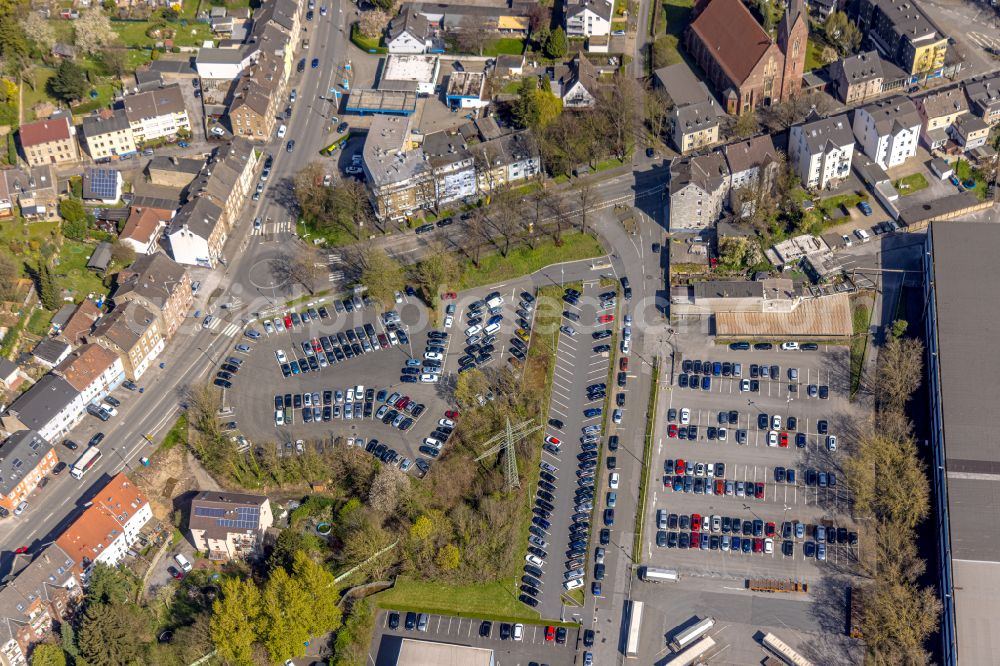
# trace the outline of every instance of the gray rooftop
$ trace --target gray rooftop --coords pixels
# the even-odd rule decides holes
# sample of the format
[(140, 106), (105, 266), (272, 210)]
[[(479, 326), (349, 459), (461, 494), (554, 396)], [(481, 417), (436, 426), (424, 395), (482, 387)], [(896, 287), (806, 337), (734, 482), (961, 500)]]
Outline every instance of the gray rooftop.
[(8, 409), (8, 412), (15, 412), (20, 422), (29, 429), (38, 430), (47, 425), (51, 419), (76, 398), (79, 393), (64, 379), (52, 374), (46, 374), (27, 391), (16, 399)]
[(994, 76), (992, 77), (966, 83), (965, 91), (969, 99), (972, 103), (977, 105), (984, 111), (990, 110), (995, 105), (1000, 104), (1000, 76)]
[(880, 100), (862, 107), (865, 112), (873, 117), (879, 135), (894, 134), (903, 129), (909, 129), (922, 126), (922, 122), (915, 104), (906, 96), (895, 96), (890, 98)]
[(916, 100), (924, 110), (924, 114), (928, 119), (968, 111), (968, 104), (965, 95), (958, 87), (943, 91), (929, 94)]
[(705, 192), (714, 192), (723, 185), (730, 174), (729, 169), (723, 154), (719, 151), (714, 151), (706, 155), (683, 158), (674, 158), (670, 165), (670, 194), (672, 195), (690, 185), (695, 185)]
[(792, 128), (792, 133), (800, 132), (804, 134), (810, 154), (814, 154), (825, 151), (827, 145), (831, 143), (837, 147), (845, 146), (854, 143), (854, 136), (846, 115), (840, 115), (811, 121)]
[(688, 65), (684, 63), (679, 63), (655, 70), (655, 77), (670, 97), (676, 106), (698, 103), (709, 99), (713, 99), (704, 83), (695, 76)]
[(54, 338), (45, 337), (39, 342), (32, 351), (33, 356), (47, 363), (52, 364), (59, 362), (60, 358), (67, 352), (70, 346), (64, 341)]
[(843, 72), (845, 80), (850, 84), (858, 84), (883, 77), (883, 63), (877, 52), (873, 50), (848, 57), (834, 63), (836, 69)]
[(705, 101), (675, 107), (673, 113), (674, 121), (683, 134), (709, 129), (719, 125), (719, 107), (715, 103), (713, 98)]
[(205, 48), (200, 50), (196, 58), (196, 63), (203, 64), (239, 64), (244, 59), (244, 50), (241, 48)]
[(82, 123), (82, 129), (85, 137), (93, 137), (104, 134), (128, 129), (130, 125), (123, 109), (117, 109), (108, 117), (103, 117), (99, 114), (85, 117)]
[(378, 115), (373, 118), (363, 149), (364, 162), (368, 173), (375, 185), (379, 186), (394, 182), (399, 182), (416, 176), (429, 168), (422, 158), (422, 151), (407, 150), (410, 136), (410, 119), (406, 117), (383, 115)]
[(25, 430), (12, 434), (0, 447), (0, 495), (7, 496), (31, 472), (36, 468), (41, 460), (51, 449), (52, 445), (35, 431)]
[(778, 154), (771, 136), (766, 134), (745, 141), (728, 144), (724, 149), (725, 154), (731, 173), (735, 175), (755, 167), (777, 161)]

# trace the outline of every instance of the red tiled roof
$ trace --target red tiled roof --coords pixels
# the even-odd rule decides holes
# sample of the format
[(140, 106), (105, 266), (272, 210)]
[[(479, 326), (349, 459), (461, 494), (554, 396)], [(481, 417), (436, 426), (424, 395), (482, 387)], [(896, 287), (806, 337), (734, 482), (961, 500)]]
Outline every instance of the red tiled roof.
[(171, 219), (172, 211), (154, 208), (133, 207), (120, 235), (120, 239), (131, 239), (143, 244), (148, 243), (159, 227), (161, 222), (165, 225)]
[(118, 356), (112, 352), (96, 344), (85, 344), (71, 354), (54, 369), (60, 374), (78, 391), (83, 391), (104, 372), (118, 360)]
[(80, 303), (80, 304), (63, 327), (62, 334), (71, 344), (75, 345), (79, 343), (86, 334), (89, 334), (94, 323), (101, 315), (101, 311), (92, 300), (86, 299)]
[(65, 118), (59, 118), (55, 120), (44, 120), (22, 125), (19, 130), (21, 144), (26, 147), (44, 144), (54, 141), (68, 139), (71, 135), (69, 120)]
[(773, 42), (741, 0), (711, 0), (691, 25), (692, 29), (732, 81), (738, 85), (744, 82), (761, 59)]

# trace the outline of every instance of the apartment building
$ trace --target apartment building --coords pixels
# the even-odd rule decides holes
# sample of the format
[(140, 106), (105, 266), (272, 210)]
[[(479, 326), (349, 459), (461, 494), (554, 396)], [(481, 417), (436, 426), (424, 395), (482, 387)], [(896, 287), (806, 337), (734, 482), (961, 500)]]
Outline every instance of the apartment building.
[(113, 303), (118, 307), (129, 302), (138, 303), (157, 316), (160, 328), (167, 339), (171, 338), (182, 323), (190, 308), (193, 301), (190, 276), (183, 266), (173, 261), (162, 252), (141, 256), (130, 266), (117, 274), (116, 287), (111, 296)]
[(117, 109), (113, 111), (106, 110), (92, 116), (84, 117), (82, 124), (82, 132), (87, 151), (91, 158), (96, 161), (111, 160), (136, 153), (137, 149), (135, 137), (129, 120), (124, 109)]
[(748, 140), (727, 145), (724, 152), (731, 176), (730, 208), (741, 217), (747, 217), (754, 212), (756, 198), (746, 191), (759, 185), (765, 191), (771, 190), (781, 162), (781, 157), (774, 144), (771, 136), (766, 134)]
[(671, 231), (699, 230), (707, 228), (715, 223), (720, 215), (730, 190), (731, 176), (726, 160), (721, 152), (715, 151), (701, 156), (675, 158), (670, 162), (669, 205), (669, 226)]
[(153, 516), (148, 500), (142, 492), (122, 471), (94, 495), (90, 505), (54, 542), (74, 561), (73, 570), (85, 582), (89, 572), (95, 564), (102, 563), (113, 567), (123, 561), (132, 545), (136, 542), (139, 532)]
[(913, 99), (923, 123), (921, 137), (930, 150), (936, 150), (944, 147), (948, 140), (948, 131), (952, 124), (961, 116), (969, 112), (969, 105), (964, 92), (957, 87), (946, 90), (929, 94)]
[(814, 113), (812, 119), (791, 128), (789, 139), (789, 158), (800, 178), (802, 185), (810, 189), (824, 189), (849, 175), (854, 151), (855, 139), (846, 115), (842, 115), (825, 118), (816, 118)]
[(140, 146), (147, 141), (176, 136), (179, 130), (190, 131), (191, 126), (184, 100), (178, 84), (173, 84), (149, 91), (126, 96), (124, 102), (124, 112), (130, 126), (135, 143)]
[(915, 156), (922, 124), (920, 116), (914, 103), (908, 97), (896, 96), (858, 108), (855, 112), (853, 127), (854, 135), (863, 152), (885, 170), (902, 164), (908, 159)]
[(174, 214), (174, 210), (137, 206), (133, 206), (119, 236), (119, 241), (133, 248), (137, 254), (153, 254), (159, 250), (158, 240)]
[(865, 45), (878, 51), (880, 55), (894, 63), (910, 75), (937, 76), (943, 71), (948, 44), (948, 38), (924, 12), (914, 0), (859, 0), (851, 5), (854, 19), (863, 36)]
[(214, 561), (224, 561), (234, 559), (244, 559), (259, 553), (262, 548), (265, 533), (273, 524), (273, 517), (268, 497), (219, 491), (201, 491), (192, 499), (189, 524), (192, 540), (196, 548)]
[(127, 378), (134, 381), (140, 378), (165, 347), (165, 340), (159, 322), (159, 318), (143, 306), (135, 302), (126, 302), (101, 318), (87, 337), (88, 342), (99, 344), (117, 354), (122, 362)]
[(41, 120), (21, 125), (18, 131), (18, 138), (25, 158), (30, 166), (55, 165), (80, 161), (80, 154), (76, 134), (76, 129), (67, 115), (46, 120)]
[(565, 7), (565, 30), (568, 37), (576, 37), (608, 36), (611, 32), (613, 15), (614, 2), (610, 0), (567, 0)]
[(58, 457), (52, 444), (33, 430), (23, 430), (12, 434), (0, 445), (0, 513), (9, 516), (21, 502), (26, 500), (37, 487), (42, 478), (47, 475), (58, 462)]
[(81, 403), (85, 405), (107, 396), (125, 380), (124, 366), (118, 355), (97, 344), (84, 344), (75, 350), (53, 370), (54, 374), (63, 378), (79, 393)]

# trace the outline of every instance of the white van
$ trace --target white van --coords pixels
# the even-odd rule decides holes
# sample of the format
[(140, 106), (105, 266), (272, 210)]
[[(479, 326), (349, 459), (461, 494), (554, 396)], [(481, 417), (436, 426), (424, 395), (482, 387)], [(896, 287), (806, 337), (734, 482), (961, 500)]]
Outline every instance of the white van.
[(858, 229), (853, 233), (860, 239), (862, 243), (869, 242), (870, 238), (869, 234), (863, 229)]
[(174, 557), (175, 562), (177, 563), (184, 572), (188, 572), (192, 571), (193, 567), (189, 560), (182, 554), (177, 553)]
[(502, 296), (495, 296), (486, 301), (486, 305), (488, 309), (499, 307), (504, 303)]
[(481, 325), (477, 324), (466, 329), (464, 333), (466, 337), (470, 337), (479, 333), (483, 330)]
[(500, 329), (500, 324), (491, 324), (486, 326), (484, 330), (485, 334), (490, 335), (497, 333)]

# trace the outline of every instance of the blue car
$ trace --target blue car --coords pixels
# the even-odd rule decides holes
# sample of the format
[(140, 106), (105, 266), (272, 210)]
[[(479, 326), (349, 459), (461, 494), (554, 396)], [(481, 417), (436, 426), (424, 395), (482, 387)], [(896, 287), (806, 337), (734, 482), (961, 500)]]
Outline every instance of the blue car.
[(584, 417), (591, 418), (600, 416), (602, 412), (602, 408), (590, 408), (583, 411)]
[(865, 216), (871, 216), (873, 213), (871, 206), (866, 202), (863, 201), (858, 204), (858, 207), (862, 212)]
[(317, 58), (313, 58), (311, 62), (311, 68), (314, 69), (318, 68), (319, 64), (319, 59)]
[(297, 375), (300, 374), (300, 370), (299, 365), (297, 361), (294, 360), (290, 362), (290, 368), (293, 375)]
[(181, 148), (187, 148), (191, 145), (188, 142), (184, 141), (179, 141), (177, 145)]
[(701, 389), (707, 391), (711, 389), (711, 376), (704, 376), (702, 379)]

